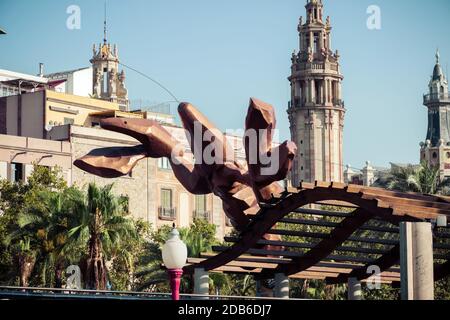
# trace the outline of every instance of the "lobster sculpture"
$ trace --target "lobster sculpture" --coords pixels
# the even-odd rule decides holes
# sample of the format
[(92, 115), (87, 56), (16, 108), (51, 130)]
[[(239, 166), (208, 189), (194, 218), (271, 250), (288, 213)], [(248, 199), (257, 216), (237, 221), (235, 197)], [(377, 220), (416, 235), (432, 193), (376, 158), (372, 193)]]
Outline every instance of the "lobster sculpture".
[[(192, 105), (188, 103), (180, 103), (178, 111), (195, 159), (190, 159), (185, 155), (184, 148), (169, 132), (156, 121), (144, 119), (110, 118), (102, 120), (100, 124), (102, 128), (128, 135), (139, 141), (140, 145), (129, 147), (112, 147), (96, 149), (74, 162), (74, 165), (87, 172), (106, 178), (113, 178), (129, 174), (138, 162), (145, 158), (168, 158), (176, 177), (186, 190), (194, 194), (214, 194), (222, 199), (224, 211), (237, 231), (242, 231), (249, 222), (252, 215), (259, 211), (259, 203), (269, 202), (273, 195), (281, 193), (283, 189), (277, 181), (284, 180), (291, 169), (296, 151), (296, 146), (291, 140), (274, 147), (272, 142), (276, 121), (273, 106), (251, 97), (245, 124), (244, 144), (246, 155), (247, 165), (238, 164), (234, 151), (228, 142), (226, 136)], [(278, 240), (280, 236), (266, 235), (266, 240)], [(213, 161), (204, 156), (209, 154)]]

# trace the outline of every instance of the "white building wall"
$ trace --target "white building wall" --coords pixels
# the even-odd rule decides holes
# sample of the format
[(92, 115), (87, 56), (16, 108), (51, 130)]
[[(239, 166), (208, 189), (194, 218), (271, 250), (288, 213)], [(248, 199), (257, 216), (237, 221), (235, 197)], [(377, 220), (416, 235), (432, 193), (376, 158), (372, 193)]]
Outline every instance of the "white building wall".
[(72, 90), (71, 94), (80, 96), (84, 96), (88, 97), (93, 94), (92, 93), (93, 84), (92, 73), (92, 68), (85, 68), (87, 69), (79, 70), (72, 74)]

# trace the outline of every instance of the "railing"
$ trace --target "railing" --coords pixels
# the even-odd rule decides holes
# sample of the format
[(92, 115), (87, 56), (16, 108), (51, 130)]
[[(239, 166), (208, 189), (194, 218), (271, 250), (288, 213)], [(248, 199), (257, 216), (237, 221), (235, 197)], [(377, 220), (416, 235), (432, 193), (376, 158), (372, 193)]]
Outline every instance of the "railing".
[[(307, 102), (304, 98), (302, 99), (298, 97), (296, 97), (292, 103), (292, 101), (288, 102), (288, 107), (289, 109), (294, 108), (299, 108), (303, 107), (308, 103), (312, 105), (318, 105), (320, 106), (326, 104), (323, 100), (318, 97), (311, 102)], [(333, 99), (332, 102), (333, 106), (345, 108), (345, 104), (343, 100), (339, 99)]]
[(158, 209), (158, 214), (160, 219), (165, 220), (175, 220), (176, 218), (176, 208), (172, 208), (160, 207)]
[[(325, 70), (325, 63), (309, 62), (303, 62), (296, 65), (295, 71), (312, 70)], [(337, 63), (330, 63), (329, 66), (330, 70), (335, 71), (339, 71), (339, 67)]]
[(450, 93), (446, 92), (444, 93), (436, 93), (428, 94), (424, 95), (424, 104), (435, 101), (439, 101), (450, 102)]
[(208, 221), (210, 221), (211, 214), (209, 213), (211, 212), (200, 210), (194, 210), (193, 213), (193, 217), (197, 219), (202, 219)]
[[(46, 299), (51, 298), (68, 300), (83, 299), (95, 299), (136, 300), (171, 300), (171, 293), (135, 292), (137, 291), (116, 291), (94, 290), (55, 288), (21, 287), (5, 286), (0, 286), (0, 299)], [(180, 294), (180, 300), (187, 300), (207, 299), (214, 300), (284, 300), (286, 299), (267, 297), (241, 296), (211, 295), (189, 294)], [(303, 299), (291, 299), (289, 300), (305, 300)]]
[(333, 99), (333, 106), (344, 107), (345, 107), (344, 101), (340, 99)]

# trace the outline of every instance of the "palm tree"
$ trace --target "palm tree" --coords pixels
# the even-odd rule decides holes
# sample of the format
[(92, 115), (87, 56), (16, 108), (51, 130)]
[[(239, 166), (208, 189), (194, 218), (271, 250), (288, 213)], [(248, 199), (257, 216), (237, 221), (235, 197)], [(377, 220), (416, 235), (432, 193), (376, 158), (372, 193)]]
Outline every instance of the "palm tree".
[(110, 259), (114, 250), (130, 239), (135, 239), (137, 236), (132, 220), (126, 217), (128, 213), (125, 208), (125, 204), (120, 197), (116, 197), (112, 192), (112, 184), (102, 187), (98, 187), (92, 183), (88, 185), (87, 195), (78, 201), (76, 208), (77, 215), (72, 228), (69, 230), (68, 235), (72, 245), (87, 245), (87, 258), (82, 270), (84, 269), (85, 283), (87, 288), (98, 290), (105, 290), (107, 285), (107, 272), (106, 261)]
[[(39, 201), (39, 206), (30, 205), (17, 215), (17, 228), (8, 234), (6, 240), (7, 244), (13, 243), (17, 243), (18, 260), (20, 273), (21, 285), (27, 285), (34, 268), (38, 269), (40, 277), (38, 284), (45, 286), (49, 286), (62, 287), (62, 276), (65, 257), (62, 253), (67, 237), (67, 217), (70, 213), (72, 209), (72, 197), (73, 189), (69, 188), (59, 192), (55, 192), (46, 190), (41, 190), (34, 195), (34, 203)], [(54, 270), (54, 274), (50, 273)]]
[(404, 167), (393, 167), (390, 173), (387, 177), (381, 178), (375, 182), (375, 186), (383, 187), (390, 190), (394, 190), (404, 192), (416, 192), (424, 194), (447, 194), (450, 184), (448, 179), (441, 180), (439, 167), (435, 167), (428, 164), (429, 163), (422, 162), (420, 166), (409, 165)]
[(30, 241), (29, 237), (19, 241), (18, 248), (19, 246), (18, 254), (19, 274), (20, 286), (25, 287), (29, 287), (29, 280), (33, 271), (36, 261), (36, 252), (31, 249), (30, 245)]

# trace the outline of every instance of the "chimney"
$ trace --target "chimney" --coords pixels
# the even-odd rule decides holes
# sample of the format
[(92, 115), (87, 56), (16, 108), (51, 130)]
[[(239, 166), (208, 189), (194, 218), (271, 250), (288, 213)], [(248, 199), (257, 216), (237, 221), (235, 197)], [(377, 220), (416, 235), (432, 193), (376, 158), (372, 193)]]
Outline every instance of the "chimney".
[(41, 77), (45, 76), (44, 75), (44, 63), (39, 63), (39, 74), (37, 74)]

